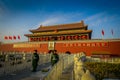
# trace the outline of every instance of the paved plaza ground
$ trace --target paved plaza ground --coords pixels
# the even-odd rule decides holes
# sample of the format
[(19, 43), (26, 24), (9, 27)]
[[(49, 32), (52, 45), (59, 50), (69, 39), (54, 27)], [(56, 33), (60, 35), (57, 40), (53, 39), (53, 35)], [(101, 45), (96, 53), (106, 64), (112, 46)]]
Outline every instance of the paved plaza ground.
[(30, 67), (29, 69), (25, 69), (21, 71), (17, 72), (16, 72), (2, 76), (0, 76), (0, 80), (40, 80), (40, 76), (42, 75), (41, 72), (42, 69), (45, 68), (49, 67), (50, 65), (50, 63), (46, 63), (46, 64), (39, 65), (36, 72), (31, 72), (31, 71)]

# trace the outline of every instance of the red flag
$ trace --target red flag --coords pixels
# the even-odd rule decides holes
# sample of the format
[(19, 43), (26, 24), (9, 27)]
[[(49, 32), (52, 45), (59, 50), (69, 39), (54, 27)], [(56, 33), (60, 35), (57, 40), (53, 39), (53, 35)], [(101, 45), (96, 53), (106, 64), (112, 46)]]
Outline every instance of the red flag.
[(4, 39), (7, 40), (8, 38), (8, 36), (4, 36)]
[(13, 36), (13, 39), (16, 40), (16, 36)]
[(102, 30), (102, 34), (104, 37), (104, 30)]
[(113, 36), (113, 28), (111, 31), (111, 32)]
[(12, 40), (12, 36), (9, 36), (9, 39)]
[(18, 39), (20, 39), (20, 36), (18, 34)]

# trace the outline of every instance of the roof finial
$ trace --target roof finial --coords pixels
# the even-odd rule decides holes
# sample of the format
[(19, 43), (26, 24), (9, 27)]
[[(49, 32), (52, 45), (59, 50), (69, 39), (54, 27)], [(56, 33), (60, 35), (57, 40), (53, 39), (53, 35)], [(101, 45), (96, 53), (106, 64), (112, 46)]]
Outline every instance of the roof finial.
[(42, 24), (39, 26), (42, 27)]
[(84, 22), (85, 21), (81, 20), (81, 23), (84, 27)]

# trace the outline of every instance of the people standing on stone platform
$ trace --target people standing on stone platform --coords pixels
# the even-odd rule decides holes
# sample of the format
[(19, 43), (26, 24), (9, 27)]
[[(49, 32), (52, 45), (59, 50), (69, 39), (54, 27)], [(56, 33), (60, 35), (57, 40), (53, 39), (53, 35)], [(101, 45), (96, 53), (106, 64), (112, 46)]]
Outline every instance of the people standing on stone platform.
[(32, 58), (32, 72), (36, 72), (37, 66), (38, 66), (39, 56), (36, 49), (35, 51), (34, 49), (34, 52)]
[(59, 60), (59, 55), (57, 54), (57, 50), (53, 50), (52, 52), (51, 59), (51, 65), (54, 66)]

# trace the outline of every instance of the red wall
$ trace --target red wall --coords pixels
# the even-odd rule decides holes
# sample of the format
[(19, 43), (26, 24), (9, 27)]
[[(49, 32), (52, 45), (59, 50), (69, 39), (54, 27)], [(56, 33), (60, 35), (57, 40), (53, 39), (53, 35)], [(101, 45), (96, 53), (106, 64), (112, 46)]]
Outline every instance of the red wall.
[[(87, 41), (83, 40), (85, 41), (76, 41), (72, 42), (74, 41), (68, 41), (70, 42), (67, 41), (55, 42), (55, 48), (58, 52), (62, 52), (66, 53), (64, 52), (69, 51), (72, 53), (84, 52), (88, 55), (90, 55), (94, 52), (108, 52), (113, 54), (117, 54), (120, 55), (120, 40), (85, 40)], [(2, 44), (0, 47), (0, 51), (34, 51), (32, 50), (36, 49), (40, 52), (46, 52), (46, 54), (49, 50), (48, 49), (48, 42), (43, 42), (45, 43), (40, 42), (42, 43), (37, 43), (40, 44), (40, 47), (36, 47), (28, 48), (29, 47), (25, 48), (13, 48), (13, 44)], [(93, 44), (91, 43), (95, 43), (97, 46), (86, 46), (88, 43)], [(103, 46), (101, 46), (101, 43), (104, 43), (106, 44)], [(83, 44), (82, 46), (79, 46), (78, 43)], [(97, 44), (98, 43), (100, 43), (98, 46)], [(84, 44), (85, 42), (85, 46)]]
[[(59, 51), (60, 52), (64, 52), (69, 51), (73, 53), (84, 52), (88, 54), (86, 55), (90, 55), (94, 52), (106, 52), (114, 54), (116, 54), (120, 55), (120, 41), (115, 41), (111, 42), (112, 41), (108, 42), (104, 42), (107, 43), (107, 46), (93, 46), (95, 47), (91, 46), (87, 47), (89, 46), (77, 46), (79, 45), (75, 46), (70, 46), (70, 45), (66, 47), (67, 46), (62, 46), (65, 44), (61, 43), (58, 43), (55, 47), (55, 49)], [(90, 43), (92, 44), (93, 43), (105, 43), (103, 42), (80, 42), (83, 43), (87, 43), (85, 44)]]
[(22, 51), (29, 52), (33, 52), (33, 50), (37, 49), (39, 53), (40, 52), (48, 52), (49, 51), (48, 48), (48, 44), (40, 44), (40, 47), (28, 47), (30, 48), (26, 47), (22, 48), (17, 47), (19, 48), (14, 48), (13, 45), (15, 44), (3, 44), (1, 45), (0, 46), (0, 51)]

